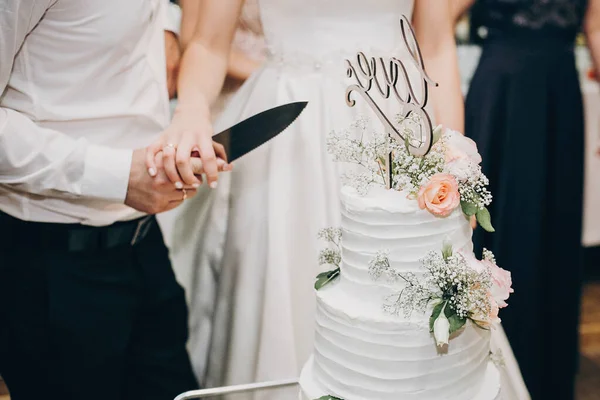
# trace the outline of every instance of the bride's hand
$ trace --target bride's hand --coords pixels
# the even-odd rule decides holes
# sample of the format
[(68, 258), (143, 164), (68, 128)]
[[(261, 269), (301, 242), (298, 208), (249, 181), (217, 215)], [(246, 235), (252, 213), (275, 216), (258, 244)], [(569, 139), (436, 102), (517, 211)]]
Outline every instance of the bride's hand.
[(202, 108), (190, 109), (177, 108), (170, 126), (163, 132), (158, 140), (148, 147), (146, 158), (146, 165), (151, 176), (156, 175), (155, 155), (162, 151), (164, 168), (167, 176), (174, 184), (177, 189), (185, 185), (200, 186), (202, 182), (200, 178), (195, 175), (191, 161), (192, 153), (197, 152), (202, 161), (202, 166), (210, 187), (214, 189), (217, 185), (219, 167), (216, 159), (222, 159), (225, 163), (224, 170), (230, 169), (227, 164), (227, 157), (223, 146), (212, 140), (213, 131), (208, 110), (204, 111)]
[[(196, 153), (193, 153), (190, 161), (194, 175), (198, 178), (201, 183), (203, 181), (202, 177), (205, 173), (204, 166), (202, 161)], [(217, 166), (219, 172), (224, 172), (231, 171), (233, 167), (233, 164), (228, 164), (222, 158), (217, 158)]]

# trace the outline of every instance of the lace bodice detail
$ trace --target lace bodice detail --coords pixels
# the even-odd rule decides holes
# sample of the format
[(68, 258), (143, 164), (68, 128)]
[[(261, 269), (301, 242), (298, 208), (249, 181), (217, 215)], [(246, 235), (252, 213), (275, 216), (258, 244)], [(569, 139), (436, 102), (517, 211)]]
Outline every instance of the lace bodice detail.
[(571, 36), (580, 30), (587, 6), (587, 0), (478, 0), (478, 6), (481, 24), (493, 30), (504, 32), (512, 30), (525, 30), (546, 31)]

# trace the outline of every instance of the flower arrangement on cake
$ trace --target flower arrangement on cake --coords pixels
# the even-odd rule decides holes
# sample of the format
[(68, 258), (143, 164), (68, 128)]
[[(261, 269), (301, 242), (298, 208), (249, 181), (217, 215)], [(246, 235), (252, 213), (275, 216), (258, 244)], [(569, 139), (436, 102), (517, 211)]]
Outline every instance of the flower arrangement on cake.
[(384, 278), (391, 282), (403, 281), (405, 285), (402, 291), (389, 297), (384, 307), (387, 312), (397, 314), (402, 310), (407, 318), (414, 311), (425, 312), (430, 309), (429, 324), (438, 346), (448, 345), (450, 335), (462, 328), (469, 319), (480, 328), (489, 329), (498, 319), (499, 308), (507, 307), (506, 300), (513, 291), (510, 272), (498, 267), (492, 252), (483, 250), (483, 260), (477, 260), (471, 252), (458, 251), (454, 252), (451, 245), (446, 244), (442, 250), (429, 252), (420, 262), (425, 272), (420, 278), (413, 273), (402, 273), (391, 267), (386, 251), (380, 251), (369, 264), (369, 272), (374, 280)]
[[(344, 174), (344, 182), (362, 196), (366, 195), (372, 187), (385, 185), (387, 175), (385, 158), (390, 156), (391, 189), (405, 193), (408, 198), (417, 202), (419, 207), (440, 218), (448, 218), (459, 206), (466, 217), (476, 219), (480, 226), (488, 232), (494, 232), (488, 208), (493, 198), (487, 187), (489, 183), (480, 166), (482, 160), (475, 142), (458, 132), (438, 126), (434, 129), (431, 150), (422, 156), (412, 155), (408, 141), (402, 143), (385, 134), (367, 131), (371, 125), (367, 119), (360, 117), (347, 130), (331, 133), (328, 137), (328, 150), (335, 160), (360, 166)], [(404, 273), (392, 268), (386, 251), (378, 252), (369, 264), (369, 273), (374, 280), (385, 279), (390, 283), (402, 282), (402, 290), (389, 296), (384, 302), (384, 312), (398, 315), (402, 310), (407, 318), (415, 311), (430, 312), (429, 326), (438, 345), (446, 345), (451, 334), (462, 328), (468, 320), (483, 329), (489, 329), (498, 318), (498, 309), (507, 306), (506, 301), (512, 291), (511, 273), (498, 267), (492, 252), (484, 250), (482, 260), (477, 260), (471, 251), (455, 250), (448, 243), (440, 250), (429, 252), (420, 262), (424, 274)], [(315, 285), (317, 291), (340, 275), (342, 233), (340, 229), (329, 228), (319, 231), (319, 237), (329, 243), (319, 256), (319, 263), (334, 268), (318, 275)], [(398, 128), (405, 137), (414, 139), (414, 133), (420, 122), (419, 117), (412, 114), (405, 118), (397, 118)]]
[[(356, 164), (363, 168), (344, 174), (345, 184), (355, 188), (357, 192), (364, 195), (375, 185), (383, 185), (386, 177), (385, 158), (391, 153), (392, 189), (406, 192), (409, 197), (418, 201), (419, 207), (439, 217), (447, 217), (460, 206), (465, 215), (476, 219), (482, 228), (489, 232), (494, 232), (488, 207), (492, 200), (492, 195), (487, 189), (489, 181), (480, 168), (481, 159), (475, 142), (458, 132), (438, 126), (433, 132), (433, 144), (430, 151), (424, 156), (411, 155), (408, 142), (401, 143), (384, 133), (366, 131), (369, 124), (367, 119), (359, 118), (347, 130), (331, 133), (328, 137), (328, 151), (333, 156), (335, 161)], [(412, 114), (407, 118), (398, 120), (398, 125), (406, 137), (410, 137), (420, 122), (418, 116)]]

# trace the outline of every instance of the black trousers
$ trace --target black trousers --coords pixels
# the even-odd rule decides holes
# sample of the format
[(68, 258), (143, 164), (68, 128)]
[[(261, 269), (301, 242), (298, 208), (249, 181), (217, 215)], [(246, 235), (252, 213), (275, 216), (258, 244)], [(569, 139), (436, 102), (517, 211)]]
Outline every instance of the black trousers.
[(176, 282), (160, 230), (154, 218), (150, 220), (143, 238), (132, 246), (131, 241), (97, 234), (102, 228), (80, 227), (75, 236), (76, 241), (81, 237), (92, 238), (96, 246), (74, 246), (61, 238), (68, 229), (72, 240), (73, 229), (54, 224), (27, 223), (0, 214), (0, 373), (8, 386), (12, 400), (48, 399), (75, 400), (168, 400), (185, 391), (198, 388), (186, 350), (187, 332), (187, 311), (183, 289)]

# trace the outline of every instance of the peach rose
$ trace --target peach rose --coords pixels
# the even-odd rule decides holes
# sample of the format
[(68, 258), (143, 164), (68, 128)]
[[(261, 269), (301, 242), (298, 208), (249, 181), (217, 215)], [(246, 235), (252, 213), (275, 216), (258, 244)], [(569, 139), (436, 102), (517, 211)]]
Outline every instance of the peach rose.
[(481, 261), (490, 272), (492, 283), (491, 293), (495, 301), (498, 305), (498, 307), (503, 308), (507, 306), (506, 300), (509, 298), (510, 294), (514, 292), (512, 288), (512, 282), (511, 273), (499, 267), (492, 261), (485, 259)]
[(458, 184), (454, 176), (440, 173), (433, 176), (428, 183), (421, 187), (418, 194), (418, 204), (421, 209), (426, 209), (435, 215), (443, 217), (448, 216), (453, 210), (459, 206), (460, 202), (460, 195), (458, 189)]
[(488, 299), (490, 303), (490, 309), (488, 315), (477, 314), (471, 316), (471, 319), (479, 326), (487, 329), (491, 327), (493, 323), (500, 321), (498, 317), (499, 311), (499, 307), (495, 300), (494, 300), (493, 296), (490, 291), (488, 294)]

